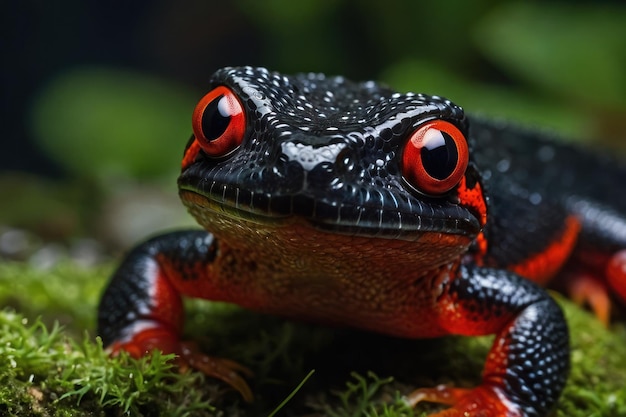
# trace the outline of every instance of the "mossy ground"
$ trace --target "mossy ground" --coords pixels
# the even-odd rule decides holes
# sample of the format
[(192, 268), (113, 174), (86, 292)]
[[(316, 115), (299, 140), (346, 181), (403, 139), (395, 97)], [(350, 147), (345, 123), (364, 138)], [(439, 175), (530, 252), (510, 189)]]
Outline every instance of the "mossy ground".
[[(476, 385), (491, 339), (450, 337), (434, 340), (409, 341), (348, 330), (331, 329), (259, 315), (222, 304), (193, 301), (188, 303), (187, 333), (213, 354), (234, 359), (252, 369), (256, 374), (249, 381), (257, 399), (251, 404), (244, 404), (239, 396), (223, 384), (194, 373), (178, 374), (161, 355), (137, 361), (123, 355), (114, 359), (107, 357), (94, 334), (97, 299), (112, 268), (82, 268), (65, 262), (50, 270), (37, 270), (21, 263), (0, 263), (0, 351), (0, 415), (39, 416), (119, 416), (123, 415), (154, 416), (160, 415), (189, 416), (221, 415), (236, 416), (301, 416), (324, 415), (336, 417), (359, 416), (423, 416), (436, 407), (426, 404), (412, 411), (403, 404), (401, 396), (414, 388), (446, 383), (467, 386)], [(626, 416), (626, 329), (622, 321), (605, 330), (592, 316), (559, 297), (568, 319), (572, 335), (572, 369), (569, 383), (555, 412), (556, 416)], [(294, 392), (294, 396), (280, 406)]]

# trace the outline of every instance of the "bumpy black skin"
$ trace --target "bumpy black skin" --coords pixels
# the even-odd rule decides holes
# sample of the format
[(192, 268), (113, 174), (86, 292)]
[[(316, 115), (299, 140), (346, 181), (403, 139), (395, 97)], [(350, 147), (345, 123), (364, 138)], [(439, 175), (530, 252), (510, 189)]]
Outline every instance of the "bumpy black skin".
[(626, 193), (622, 192), (626, 175), (626, 164), (616, 158), (585, 148), (566, 145), (555, 140), (554, 136), (502, 122), (498, 123), (481, 119), (471, 119), (469, 132), (473, 147), (472, 154), (481, 172), (481, 181), (489, 195), (490, 213), (486, 230), (490, 243), (490, 255), (501, 267), (526, 259), (534, 251), (540, 251), (562, 224), (563, 217), (574, 213), (583, 223), (578, 245), (579, 252), (591, 249), (610, 253), (626, 247)]
[[(569, 366), (569, 336), (561, 310), (541, 288), (504, 269), (543, 249), (562, 228), (565, 214), (577, 214), (582, 222), (581, 245), (589, 243), (610, 250), (626, 247), (626, 193), (619, 193), (626, 170), (613, 161), (546, 140), (534, 132), (481, 120), (468, 120), (461, 108), (442, 98), (415, 94), (399, 94), (373, 82), (357, 84), (338, 77), (309, 74), (288, 77), (256, 68), (225, 68), (211, 78), (210, 86), (227, 85), (240, 97), (247, 115), (247, 134), (240, 148), (224, 159), (202, 157), (181, 172), (178, 187), (207, 196), (233, 215), (265, 225), (295, 217), (302, 219), (314, 230), (379, 239), (414, 240), (426, 231), (475, 238), (482, 229), (477, 214), (449, 196), (427, 197), (414, 190), (403, 180), (399, 158), (408, 134), (424, 121), (437, 118), (452, 122), (467, 135), (470, 148), (470, 163), (466, 177), (479, 182), (488, 195), (488, 221), (483, 230), (489, 244), (484, 260), (491, 268), (474, 266), (472, 260), (459, 265), (460, 257), (451, 260), (450, 275), (423, 290), (436, 295), (436, 303), (456, 306), (466, 312), (462, 325), (450, 318), (450, 328), (426, 332), (425, 337), (449, 333), (479, 334), (497, 333), (503, 360), (487, 365), (483, 383), (499, 385), (508, 399), (526, 416), (545, 416), (553, 406), (565, 384)], [(192, 271), (184, 268), (185, 263), (197, 264), (214, 262), (216, 239), (208, 232), (186, 232), (158, 236), (134, 250), (116, 273), (99, 306), (99, 332), (107, 344), (132, 338), (133, 324), (158, 308), (158, 300), (151, 298), (150, 290), (154, 277), (145, 267), (159, 256), (181, 267), (180, 280), (196, 279)], [(191, 209), (201, 223), (210, 223), (196, 207)]]

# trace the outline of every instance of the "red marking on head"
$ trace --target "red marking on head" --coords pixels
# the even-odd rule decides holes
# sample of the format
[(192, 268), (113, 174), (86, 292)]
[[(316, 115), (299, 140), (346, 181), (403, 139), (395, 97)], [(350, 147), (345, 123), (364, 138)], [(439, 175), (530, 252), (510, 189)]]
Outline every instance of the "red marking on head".
[[(469, 210), (477, 217), (481, 227), (484, 227), (487, 221), (487, 206), (484, 194), (480, 183), (476, 181), (471, 188), (468, 185), (467, 177), (464, 175), (457, 189), (457, 195), (461, 205)], [(488, 242), (482, 230), (475, 238), (475, 248), (476, 246), (475, 262), (480, 265), (483, 257), (486, 253), (488, 248)]]
[(457, 194), (461, 205), (473, 212), (478, 218), (481, 227), (484, 227), (487, 221), (487, 206), (484, 194), (481, 186), (479, 182), (476, 182), (472, 187), (468, 187), (466, 175), (460, 181), (457, 191)]
[(200, 152), (201, 148), (197, 140), (194, 138), (190, 144), (185, 151), (181, 166), (183, 170), (193, 163)]

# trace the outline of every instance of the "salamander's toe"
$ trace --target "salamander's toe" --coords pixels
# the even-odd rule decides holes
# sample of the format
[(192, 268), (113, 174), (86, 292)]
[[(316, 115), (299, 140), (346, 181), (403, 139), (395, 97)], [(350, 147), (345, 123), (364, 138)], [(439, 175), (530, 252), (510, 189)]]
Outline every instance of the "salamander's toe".
[(578, 305), (588, 305), (598, 319), (606, 326), (608, 326), (610, 319), (611, 302), (606, 284), (592, 276), (585, 274), (580, 274), (574, 276), (568, 284), (568, 291), (571, 299)]
[(195, 369), (209, 376), (223, 381), (231, 386), (241, 394), (245, 401), (249, 402), (253, 401), (253, 395), (249, 386), (240, 374), (251, 377), (252, 373), (249, 369), (231, 360), (209, 356), (201, 352), (197, 345), (191, 342), (181, 342), (177, 334), (159, 326), (155, 326), (134, 334), (129, 341), (113, 343), (108, 349), (114, 355), (123, 350), (128, 352), (132, 357), (139, 358), (157, 349), (166, 354), (173, 353), (178, 355), (175, 361), (181, 372), (191, 369)]
[(202, 372), (209, 376), (223, 381), (231, 386), (238, 391), (246, 402), (252, 402), (254, 397), (248, 384), (240, 374), (243, 374), (248, 377), (252, 377), (253, 373), (247, 368), (234, 361), (228, 359), (208, 356), (199, 351), (197, 347), (194, 343), (184, 342), (181, 345), (180, 360), (183, 366), (187, 366)]
[(429, 416), (431, 417), (513, 417), (520, 416), (519, 410), (511, 408), (512, 404), (506, 402), (504, 395), (496, 386), (484, 385), (472, 389), (454, 388), (443, 385), (432, 388), (425, 388), (416, 390), (406, 397), (408, 402), (413, 408), (418, 403), (422, 401), (433, 402), (448, 405), (452, 407)]

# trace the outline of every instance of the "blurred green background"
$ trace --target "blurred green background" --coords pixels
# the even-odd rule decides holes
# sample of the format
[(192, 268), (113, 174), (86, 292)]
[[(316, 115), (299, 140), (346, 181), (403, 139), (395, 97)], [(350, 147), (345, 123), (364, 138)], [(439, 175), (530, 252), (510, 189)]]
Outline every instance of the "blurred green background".
[(559, 132), (565, 140), (591, 139), (596, 147), (625, 150), (626, 130), (626, 7), (622, 1), (560, 1), (528, 2), (487, 0), (442, 2), (357, 0), (182, 1), (148, 0), (125, 2), (8, 0), (3, 12), (3, 134), (0, 139), (0, 258), (35, 259), (44, 264), (65, 253), (88, 262), (127, 247), (140, 238), (164, 228), (193, 223), (177, 200), (175, 180), (184, 146), (190, 135), (190, 116), (196, 101), (206, 92), (206, 83), (213, 70), (226, 65), (257, 65), (287, 73), (311, 71), (341, 74), (356, 80), (376, 79), (400, 90), (443, 95), (463, 106), (467, 111), (501, 117)]

